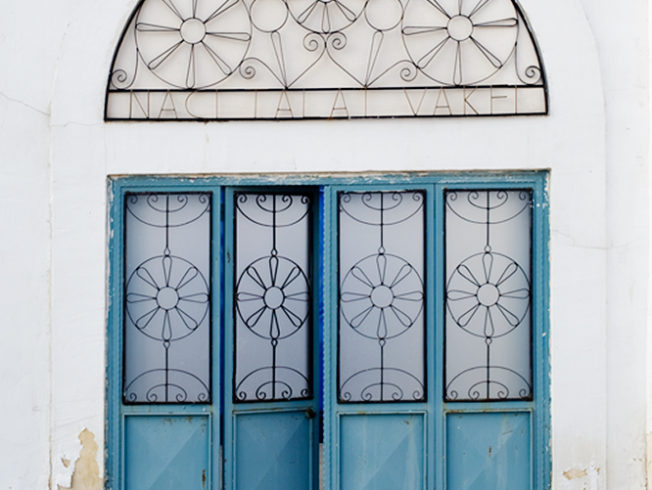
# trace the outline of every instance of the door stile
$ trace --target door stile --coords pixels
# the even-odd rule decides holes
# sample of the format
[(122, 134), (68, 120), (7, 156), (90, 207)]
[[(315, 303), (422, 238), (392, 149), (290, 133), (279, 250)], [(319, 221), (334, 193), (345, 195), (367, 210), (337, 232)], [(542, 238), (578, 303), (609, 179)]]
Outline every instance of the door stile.
[(441, 310), (438, 296), (440, 292), (439, 284), (441, 253), (437, 253), (439, 236), (439, 228), (441, 220), (437, 190), (435, 185), (427, 185), (426, 190), (425, 229), (425, 258), (426, 270), (425, 279), (426, 367), (427, 398), (426, 403), (427, 411), (426, 438), (427, 442), (424, 466), (426, 470), (425, 489), (437, 488), (439, 474), (437, 463), (441, 456), (439, 452), (440, 430), (438, 413), (441, 413), (441, 399), (439, 395), (441, 388), (441, 347), (439, 328), (441, 324), (440, 319)]
[(213, 206), (211, 238), (211, 280), (212, 322), (213, 326), (211, 340), (211, 381), (213, 397), (212, 404), (209, 408), (211, 412), (211, 429), (212, 433), (209, 459), (212, 463), (208, 470), (208, 488), (221, 488), (222, 470), (222, 420), (223, 416), (222, 368), (221, 362), (223, 349), (222, 345), (223, 313), (221, 289), (221, 279), (224, 266), (222, 219), (223, 211), (223, 194), (221, 186), (212, 191), (212, 200)]
[(444, 339), (445, 311), (445, 258), (444, 249), (445, 235), (444, 231), (445, 227), (444, 213), (445, 207), (443, 196), (444, 188), (443, 184), (437, 183), (434, 187), (434, 215), (433, 232), (431, 236), (434, 266), (431, 281), (432, 294), (428, 295), (434, 299), (434, 319), (433, 332), (435, 339), (433, 346), (434, 358), (433, 383), (434, 387), (432, 401), (434, 408), (433, 414), (434, 438), (434, 461), (430, 461), (433, 468), (432, 488), (439, 490), (445, 490), (446, 453), (445, 448), (445, 417), (443, 413), (444, 387)]
[(533, 190), (534, 203), (533, 214), (533, 245), (532, 249), (533, 259), (533, 354), (534, 394), (533, 423), (534, 489), (543, 490), (550, 488), (551, 482), (551, 457), (550, 384), (549, 327), (550, 326), (548, 300), (550, 296), (549, 283), (550, 272), (549, 255), (549, 199), (547, 187), (547, 176), (536, 180)]
[(110, 266), (109, 279), (107, 357), (106, 366), (107, 419), (106, 440), (106, 489), (122, 489), (123, 475), (122, 426), (121, 422), (122, 406), (121, 394), (122, 386), (122, 331), (123, 313), (122, 308), (115, 305), (122, 305), (123, 263), (123, 229), (124, 223), (122, 210), (124, 205), (124, 196), (119, 182), (111, 180), (109, 190), (109, 229), (113, 231), (109, 235), (109, 262)]
[(335, 193), (331, 186), (326, 186), (323, 191), (323, 224), (324, 250), (322, 263), (324, 280), (323, 293), (323, 398), (324, 413), (323, 418), (323, 466), (322, 470), (324, 490), (336, 489), (335, 482), (339, 481), (338, 460), (337, 456), (339, 445), (338, 435), (336, 430), (337, 414), (333, 401), (337, 392), (335, 371), (337, 367), (334, 361), (336, 352), (333, 348), (337, 341), (337, 329), (334, 321), (337, 317), (337, 307), (334, 300), (337, 296), (336, 270), (333, 264), (336, 264), (336, 251), (333, 245), (333, 234), (337, 227), (334, 209), (336, 209), (334, 197)]

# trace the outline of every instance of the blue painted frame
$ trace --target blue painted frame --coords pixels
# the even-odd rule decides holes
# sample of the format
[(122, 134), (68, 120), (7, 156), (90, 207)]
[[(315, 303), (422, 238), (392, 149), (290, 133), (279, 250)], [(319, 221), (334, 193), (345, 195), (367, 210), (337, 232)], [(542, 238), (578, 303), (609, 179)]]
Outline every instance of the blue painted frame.
[[(527, 412), (531, 414), (532, 452), (532, 489), (547, 490), (551, 484), (549, 310), (549, 222), (548, 171), (484, 173), (393, 174), (357, 176), (245, 176), (186, 178), (164, 177), (131, 177), (108, 179), (108, 261), (106, 392), (106, 489), (124, 489), (123, 429), (125, 417), (142, 415), (167, 416), (175, 414), (190, 416), (212, 416), (209, 488), (219, 488), (223, 470), (219, 442), (232, 443), (221, 431), (220, 412), (229, 413), (226, 400), (222, 400), (222, 363), (229, 367), (230, 351), (218, 360), (223, 345), (222, 332), (229, 331), (228, 306), (223, 306), (219, 285), (229, 290), (223, 245), (229, 241), (222, 216), (225, 190), (230, 187), (270, 188), (280, 186), (310, 186), (321, 190), (320, 216), (313, 221), (321, 225), (315, 233), (324, 252), (315, 266), (331, 272), (336, 270), (336, 241), (337, 223), (332, 220), (337, 207), (335, 196), (336, 189), (420, 188), (426, 190), (428, 198), (426, 217), (433, 226), (426, 226), (426, 264), (434, 272), (427, 275), (428, 303), (427, 333), (433, 355), (428, 357), (428, 403), (401, 404), (401, 411), (431, 412), (431, 428), (426, 429), (426, 488), (446, 489), (445, 414), (491, 412)], [(212, 288), (213, 361), (212, 374), (213, 405), (127, 406), (122, 404), (121, 382), (122, 378), (123, 266), (124, 197), (127, 192), (188, 192), (212, 192), (213, 198)], [(445, 189), (530, 188), (533, 194), (532, 249), (532, 349), (534, 398), (529, 402), (444, 403), (443, 395), (443, 344), (444, 312), (443, 195)], [(336, 360), (333, 351), (337, 341), (337, 275), (331, 274), (318, 288), (323, 313), (320, 318), (316, 307), (316, 320), (324, 331), (322, 395), (324, 400), (324, 488), (335, 490), (340, 474), (332, 455), (339, 449), (335, 409), (326, 401), (336, 399)], [(368, 409), (368, 405), (348, 404), (347, 410)], [(319, 360), (319, 341), (314, 335), (315, 361)], [(380, 405), (375, 410), (386, 410)]]

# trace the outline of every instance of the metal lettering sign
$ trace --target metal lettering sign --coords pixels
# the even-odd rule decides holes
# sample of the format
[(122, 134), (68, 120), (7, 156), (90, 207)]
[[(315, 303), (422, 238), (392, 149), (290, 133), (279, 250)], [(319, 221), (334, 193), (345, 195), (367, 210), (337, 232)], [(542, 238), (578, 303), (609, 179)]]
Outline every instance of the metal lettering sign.
[(547, 88), (539, 52), (521, 9), (514, 0), (142, 0), (134, 11), (116, 50), (108, 81), (105, 120), (171, 120), (316, 119), (522, 115), (547, 114)]

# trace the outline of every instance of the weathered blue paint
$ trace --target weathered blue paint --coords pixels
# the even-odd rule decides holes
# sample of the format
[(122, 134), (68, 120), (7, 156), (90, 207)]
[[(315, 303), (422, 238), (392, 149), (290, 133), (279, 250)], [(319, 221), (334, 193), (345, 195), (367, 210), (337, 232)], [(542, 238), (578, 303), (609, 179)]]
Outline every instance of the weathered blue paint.
[(237, 488), (241, 490), (308, 490), (312, 489), (312, 466), (315, 446), (312, 435), (312, 420), (307, 418), (304, 411), (291, 411), (283, 412), (277, 411), (270, 413), (251, 413), (237, 415), (234, 419), (236, 476)]
[[(533, 193), (532, 228), (532, 349), (534, 400), (528, 401), (493, 402), (489, 403), (445, 403), (441, 401), (437, 413), (436, 430), (438, 434), (436, 459), (445, 463), (438, 470), (436, 489), (497, 489), (542, 490), (550, 488), (550, 372), (548, 338), (549, 334), (548, 302), (549, 294), (548, 283), (549, 271), (548, 254), (549, 226), (548, 217), (547, 174), (538, 173), (530, 176), (517, 175), (509, 176), (503, 180), (491, 177), (479, 177), (467, 180), (462, 176), (456, 176), (439, 183), (437, 193), (437, 216), (442, 217), (444, 212), (443, 191), (447, 189), (472, 189), (529, 188)], [(527, 420), (528, 434), (507, 452), (519, 450), (523, 455), (527, 444), (527, 473), (516, 473), (514, 467), (524, 466), (514, 452), (514, 459), (499, 460), (491, 459), (492, 464), (487, 464), (481, 477), (476, 481), (460, 479), (465, 471), (464, 464), (479, 465), (478, 461), (469, 464), (469, 457), (461, 454), (469, 449), (462, 446), (459, 439), (462, 428), (452, 432), (451, 421), (464, 416), (473, 417), (475, 436), (479, 445), (495, 436), (494, 417), (515, 418), (523, 425)], [(437, 336), (444, 339), (444, 276), (440, 273), (436, 290), (438, 309)], [(437, 219), (437, 250), (443, 250), (444, 231), (443, 219)], [(437, 371), (443, 372), (443, 342), (437, 342)], [(443, 385), (437, 388), (438, 400), (443, 400)], [(505, 476), (513, 480), (504, 487), (500, 486)], [(443, 269), (443, 257), (439, 257), (438, 262)]]
[[(110, 220), (109, 273), (109, 305), (107, 359), (107, 425), (106, 440), (107, 452), (105, 488), (119, 490), (142, 490), (146, 488), (138, 478), (148, 478), (146, 473), (139, 473), (138, 466), (149, 466), (154, 463), (145, 459), (139, 459), (140, 450), (134, 439), (135, 422), (139, 417), (154, 416), (151, 420), (160, 419), (180, 420), (187, 417), (207, 425), (207, 442), (198, 460), (206, 459), (207, 463), (203, 465), (203, 488), (218, 488), (221, 469), (219, 443), (221, 436), (219, 405), (222, 373), (220, 363), (214, 363), (211, 367), (212, 405), (122, 405), (123, 333), (123, 290), (124, 199), (127, 192), (212, 192), (212, 233), (211, 282), (219, 285), (221, 276), (221, 253), (219, 241), (221, 222), (221, 195), (212, 187), (204, 185), (190, 185), (178, 179), (154, 179), (157, 184), (148, 179), (121, 179), (110, 182), (109, 189)], [(195, 439), (196, 426), (191, 425), (175, 424), (175, 431), (152, 429), (160, 447), (170, 446), (171, 451), (185, 437), (188, 442)], [(213, 356), (220, 352), (219, 320), (221, 305), (219, 288), (211, 288), (213, 334), (211, 338)], [(165, 455), (159, 452), (157, 462), (165, 464)], [(151, 488), (165, 488), (156, 485)]]
[(525, 490), (531, 487), (531, 466), (532, 453), (531, 444), (530, 413), (479, 413), (449, 414), (446, 418), (446, 444), (447, 462), (446, 467), (447, 483), (446, 488), (458, 490)]
[(340, 416), (340, 435), (342, 442), (340, 450), (340, 488), (362, 490), (425, 490), (426, 440), (424, 414), (359, 415), (349, 414)]
[(434, 335), (437, 340), (434, 344), (434, 372), (439, 374), (434, 376), (434, 404), (435, 416), (432, 424), (435, 435), (435, 447), (434, 452), (436, 464), (433, 479), (434, 483), (433, 488), (440, 490), (445, 490), (445, 468), (446, 456), (444, 422), (444, 417), (439, 415), (443, 413), (444, 373), (445, 363), (444, 359), (445, 303), (445, 260), (444, 247), (445, 243), (444, 224), (445, 208), (444, 195), (445, 185), (441, 183), (436, 183), (434, 193), (434, 222), (432, 226), (433, 232), (428, 235), (434, 243), (434, 250), (438, 251), (434, 258), (434, 276), (433, 281), (428, 283), (434, 293), (427, 296), (434, 296)]
[[(324, 488), (329, 490), (396, 489), (404, 488), (387, 473), (401, 455), (398, 468), (414, 489), (461, 490), (465, 488), (499, 489), (504, 476), (518, 483), (504, 488), (542, 490), (550, 488), (549, 310), (548, 217), (547, 172), (457, 174), (400, 174), (357, 176), (268, 176), (180, 178), (136, 177), (109, 181), (109, 274), (107, 376), (106, 489), (144, 490), (149, 469), (171, 462), (163, 453), (147, 450), (147, 445), (169, 447), (173, 460), (184, 461), (189, 449), (196, 454), (183, 470), (195, 475), (198, 466), (206, 466), (206, 488), (235, 490), (272, 489), (278, 480), (278, 488), (318, 488), (318, 419), (305, 419), (305, 409), (319, 410), (319, 393), (324, 399)], [(193, 190), (213, 193), (212, 284), (213, 363), (212, 374), (213, 401), (212, 405), (146, 406), (123, 406), (121, 402), (122, 355), (123, 205), (125, 192), (180, 192)], [(423, 189), (427, 192), (426, 229), (427, 401), (422, 403), (337, 405), (337, 217), (336, 190), (402, 189)], [(443, 191), (451, 189), (526, 188), (533, 189), (532, 328), (534, 398), (531, 402), (443, 403), (444, 314)], [(315, 361), (315, 399), (308, 402), (267, 403), (238, 407), (232, 403), (233, 329), (232, 211), (229, 202), (234, 190), (243, 186), (256, 189), (283, 186), (311, 186), (319, 191), (321, 205), (316, 213), (314, 236), (319, 238), (313, 271), (316, 282), (313, 324), (323, 332), (314, 334)], [(482, 467), (479, 487), (463, 475)], [(497, 427), (505, 422), (518, 436), (504, 438)], [(166, 419), (176, 422), (160, 430), (157, 424)], [(175, 451), (185, 434), (190, 445)], [(175, 488), (195, 488), (189, 479)], [(479, 454), (468, 452), (469, 440), (478, 442), (471, 448)], [(501, 449), (490, 458), (488, 446)]]
[(125, 417), (125, 433), (124, 437), (125, 455), (125, 488), (143, 490), (205, 490), (208, 486), (208, 475), (211, 450), (210, 443), (210, 416), (151, 416), (133, 415)]

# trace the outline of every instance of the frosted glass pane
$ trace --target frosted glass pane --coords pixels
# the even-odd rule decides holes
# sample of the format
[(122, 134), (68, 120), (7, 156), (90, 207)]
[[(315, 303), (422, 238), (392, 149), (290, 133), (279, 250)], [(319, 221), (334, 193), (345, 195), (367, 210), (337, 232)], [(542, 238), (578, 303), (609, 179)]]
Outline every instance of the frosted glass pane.
[(424, 383), (424, 229), (423, 192), (403, 192), (339, 193), (339, 400), (345, 402), (391, 402), (425, 400)]
[(531, 300), (531, 192), (521, 190), (474, 190), (470, 191), (448, 191), (446, 195), (446, 399), (463, 401), (474, 400), (503, 400), (528, 399), (532, 397), (530, 304)]
[(210, 194), (178, 194), (127, 194), (125, 203), (126, 239), (124, 341), (125, 354), (124, 401), (130, 403), (206, 403), (210, 402), (210, 234)]
[(235, 195), (236, 215), (235, 249), (236, 253), (236, 329), (235, 376), (234, 399), (240, 402), (303, 399), (312, 396), (310, 360), (311, 330), (310, 258), (309, 247), (310, 240), (309, 197), (304, 195), (243, 193)]

